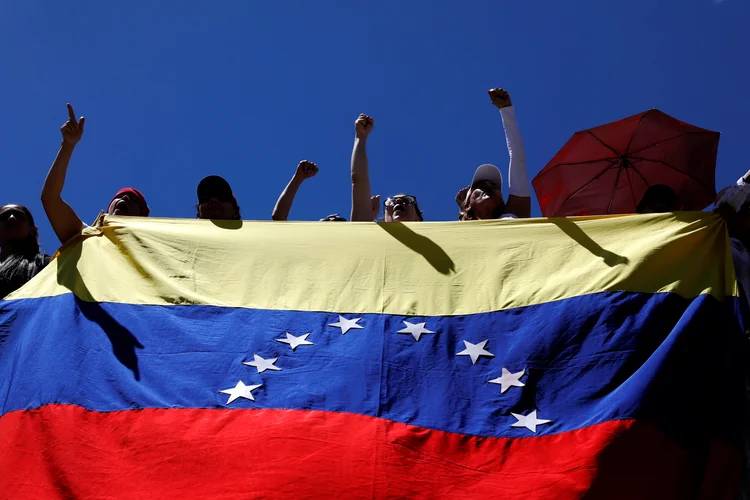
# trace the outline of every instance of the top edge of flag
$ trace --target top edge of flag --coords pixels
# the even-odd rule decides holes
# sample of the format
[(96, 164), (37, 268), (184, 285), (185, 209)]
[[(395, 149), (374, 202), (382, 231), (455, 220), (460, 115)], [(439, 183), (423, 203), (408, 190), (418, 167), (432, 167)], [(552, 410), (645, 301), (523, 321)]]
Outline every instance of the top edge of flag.
[(688, 299), (707, 293), (719, 299), (738, 295), (724, 221), (715, 214), (696, 212), (631, 216), (427, 223), (367, 223), (220, 221), (105, 216), (103, 227), (86, 229), (86, 237), (69, 243), (42, 273), (7, 299), (38, 298), (73, 293), (84, 301), (160, 305), (209, 305), (261, 309), (417, 315), (453, 315), (499, 311), (600, 292), (619, 291), (649, 293), (672, 292)]

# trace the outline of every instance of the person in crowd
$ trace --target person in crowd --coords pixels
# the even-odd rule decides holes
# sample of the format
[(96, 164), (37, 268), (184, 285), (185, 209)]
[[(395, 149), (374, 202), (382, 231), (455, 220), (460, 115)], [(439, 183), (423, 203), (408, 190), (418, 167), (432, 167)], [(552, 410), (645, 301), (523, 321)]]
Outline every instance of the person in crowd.
[(319, 220), (322, 222), (325, 221), (329, 221), (346, 222), (346, 218), (336, 213), (327, 216)]
[(42, 270), (50, 262), (50, 257), (40, 251), (38, 231), (31, 213), (24, 205), (8, 204), (0, 207), (0, 299), (21, 287)]
[[(369, 175), (369, 168), (366, 147), (367, 140), (374, 126), (374, 118), (361, 113), (355, 122), (355, 139), (351, 162), (352, 196), (352, 207), (351, 218), (352, 222), (361, 221), (372, 221), (376, 219), (380, 209), (380, 195), (372, 196)], [(399, 194), (388, 198), (384, 202), (383, 222), (414, 222), (423, 220), (423, 215), (417, 203), (416, 197), (404, 194)]]
[(737, 181), (736, 185), (730, 186), (721, 190), (718, 195), (715, 204), (714, 211), (725, 219), (732, 249), (732, 254), (736, 277), (742, 295), (745, 299), (746, 312), (750, 314), (750, 183), (750, 170), (745, 175)]
[(225, 179), (217, 175), (210, 175), (201, 180), (197, 188), (197, 192), (198, 202), (196, 206), (197, 213), (196, 218), (201, 219), (226, 220), (241, 220), (240, 208), (229, 184)]
[[(729, 236), (736, 279), (739, 288), (741, 316), (744, 324), (746, 337), (745, 350), (745, 360), (750, 356), (750, 338), (748, 338), (748, 324), (750, 317), (750, 169), (735, 185), (724, 188), (719, 192), (714, 207), (714, 211), (724, 218)], [(743, 458), (741, 486), (739, 498), (750, 498), (750, 421), (745, 419), (743, 425), (743, 441), (742, 454)], [(746, 363), (744, 368), (746, 412), (750, 412), (750, 363)]]
[(663, 213), (679, 211), (680, 209), (676, 194), (673, 189), (666, 185), (658, 184), (649, 187), (636, 208), (636, 213), (640, 214), (659, 213)]
[(503, 219), (508, 218), (529, 218), (531, 209), (530, 190), (523, 145), (510, 96), (507, 91), (497, 88), (488, 91), (491, 102), (501, 113), (510, 158), (509, 173), (509, 194), (507, 204), (504, 200), (502, 190), (503, 178), (499, 169), (491, 164), (483, 164), (476, 169), (470, 185), (459, 192), (456, 197), (460, 211), (459, 220)]
[[(63, 244), (81, 232), (86, 226), (72, 208), (61, 197), (70, 160), (76, 145), (81, 139), (84, 132), (85, 117), (77, 119), (72, 106), (67, 104), (69, 119), (61, 128), (62, 136), (62, 144), (45, 180), (41, 195), (42, 204), (49, 220), (59, 240)], [(139, 216), (148, 216), (150, 211), (145, 199), (141, 192), (133, 188), (123, 188), (116, 193), (109, 203), (105, 213), (112, 215)]]
[(272, 213), (272, 220), (277, 221), (284, 221), (288, 220), (288, 216), (297, 192), (303, 181), (315, 176), (319, 170), (316, 164), (308, 160), (304, 160), (299, 163), (293, 176), (281, 194), (277, 201)]

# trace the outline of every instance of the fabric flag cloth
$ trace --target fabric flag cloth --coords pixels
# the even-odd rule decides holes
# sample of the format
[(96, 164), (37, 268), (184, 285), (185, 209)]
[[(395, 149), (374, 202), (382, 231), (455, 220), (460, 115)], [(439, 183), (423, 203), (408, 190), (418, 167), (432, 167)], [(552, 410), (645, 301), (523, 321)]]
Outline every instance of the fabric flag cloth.
[(619, 217), (400, 224), (264, 223), (106, 217), (99, 228), (88, 228), (35, 279), (0, 304), (0, 471), (0, 498), (607, 498), (733, 498), (738, 482), (740, 458), (738, 447), (744, 392), (738, 363), (742, 334), (737, 318), (738, 299), (726, 229), (720, 217), (702, 212)]

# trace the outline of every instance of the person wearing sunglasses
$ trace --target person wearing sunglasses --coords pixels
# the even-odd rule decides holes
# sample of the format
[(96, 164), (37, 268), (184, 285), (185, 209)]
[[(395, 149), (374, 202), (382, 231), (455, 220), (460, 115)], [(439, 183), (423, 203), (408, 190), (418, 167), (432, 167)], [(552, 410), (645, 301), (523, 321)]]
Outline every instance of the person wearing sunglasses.
[(240, 208), (229, 184), (225, 179), (217, 175), (210, 175), (201, 180), (197, 188), (198, 203), (196, 206), (198, 219), (229, 220), (241, 220)]
[[(361, 113), (355, 122), (355, 139), (351, 162), (352, 194), (352, 207), (351, 218), (352, 222), (361, 221), (372, 221), (376, 219), (380, 208), (380, 196), (371, 196), (371, 191), (368, 160), (366, 150), (366, 142), (374, 126), (374, 118)], [(418, 206), (416, 198), (410, 195), (400, 194), (385, 199), (383, 222), (408, 222), (423, 221), (423, 215)]]
[(21, 287), (42, 270), (50, 262), (50, 256), (41, 252), (38, 237), (38, 231), (31, 213), (25, 206), (12, 204), (8, 204), (0, 207), (0, 299)]
[[(72, 106), (67, 104), (69, 116), (68, 121), (61, 127), (62, 137), (62, 144), (45, 180), (41, 195), (41, 200), (46, 214), (59, 241), (63, 244), (78, 234), (87, 226), (80, 218), (68, 203), (63, 200), (61, 195), (65, 182), (68, 167), (76, 144), (81, 140), (84, 130), (85, 117), (77, 119)], [(123, 188), (116, 193), (109, 203), (105, 213), (110, 215), (127, 216), (148, 216), (150, 211), (143, 194), (135, 188)]]
[(383, 222), (408, 222), (423, 221), (423, 214), (418, 205), (416, 197), (405, 194), (398, 194), (386, 199), (384, 203), (384, 211)]
[(456, 198), (460, 211), (459, 220), (522, 218), (530, 218), (530, 190), (523, 144), (510, 97), (507, 91), (497, 88), (488, 91), (492, 104), (499, 109), (503, 122), (510, 159), (509, 172), (509, 194), (507, 204), (504, 200), (502, 191), (503, 181), (501, 172), (495, 165), (483, 164), (476, 169), (470, 185), (459, 192)]

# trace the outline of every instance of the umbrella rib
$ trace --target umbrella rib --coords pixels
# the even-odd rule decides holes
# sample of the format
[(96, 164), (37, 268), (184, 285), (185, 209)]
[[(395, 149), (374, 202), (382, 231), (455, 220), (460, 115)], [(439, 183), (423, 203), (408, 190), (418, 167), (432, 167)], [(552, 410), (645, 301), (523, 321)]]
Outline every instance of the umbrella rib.
[(647, 161), (661, 164), (677, 172), (682, 174), (695, 182), (699, 185), (705, 188), (704, 183), (691, 174), (677, 168), (662, 160), (656, 160), (638, 157), (634, 157), (635, 159), (643, 161)]
[[(640, 171), (635, 167), (634, 162), (631, 162), (632, 167), (635, 172), (639, 175), (646, 185), (648, 187), (650, 187), (650, 185), (646, 179)], [(639, 161), (643, 159), (638, 159)]]
[(640, 153), (646, 150), (663, 144), (683, 137), (689, 135), (713, 134), (716, 132), (698, 131), (688, 131), (675, 136), (653, 144), (651, 144), (631, 153), (627, 153), (630, 155), (635, 155)]
[(585, 132), (592, 136), (594, 138), (599, 142), (605, 147), (609, 149), (611, 151), (618, 157), (622, 156), (621, 153), (620, 153), (610, 146), (604, 142), (590, 131), (591, 130), (585, 130)]
[(631, 145), (636, 133), (638, 129), (641, 125), (643, 121), (646, 116), (650, 111), (648, 111), (642, 115), (638, 122), (638, 123), (635, 128), (631, 134), (631, 136), (625, 149), (625, 155), (628, 155), (628, 151)]
[(614, 167), (616, 162), (614, 162), (608, 166), (598, 174), (589, 181), (567, 197), (560, 205), (561, 208), (563, 205), (584, 189), (594, 182), (605, 173), (610, 169)]
[[(628, 179), (628, 185), (630, 189), (631, 196), (636, 207), (638, 206), (638, 202), (636, 201), (635, 194), (633, 188), (632, 181), (629, 174), (628, 170), (630, 170), (631, 169), (626, 169), (626, 175)], [(635, 170), (635, 168), (632, 169)]]
[(549, 173), (557, 167), (579, 165), (583, 165), (596, 163), (604, 161), (613, 162), (619, 161), (619, 158), (602, 158), (598, 159), (580, 162), (559, 163), (549, 168), (549, 170), (541, 172), (537, 175), (535, 179), (538, 179)]
[(606, 213), (610, 215), (611, 208), (614, 201), (615, 196), (620, 177), (622, 172), (625, 168), (621, 166), (618, 170), (617, 177), (615, 181), (611, 196), (610, 201), (608, 205)]
[[(651, 186), (650, 185), (644, 176), (633, 163), (632, 161), (631, 163), (632, 169), (643, 181), (647, 188)], [(640, 200), (636, 200), (635, 198), (635, 194), (632, 187), (632, 180), (630, 183), (631, 193), (636, 207), (636, 209), (639, 204)], [(630, 180), (629, 176), (628, 174), (628, 179)]]

